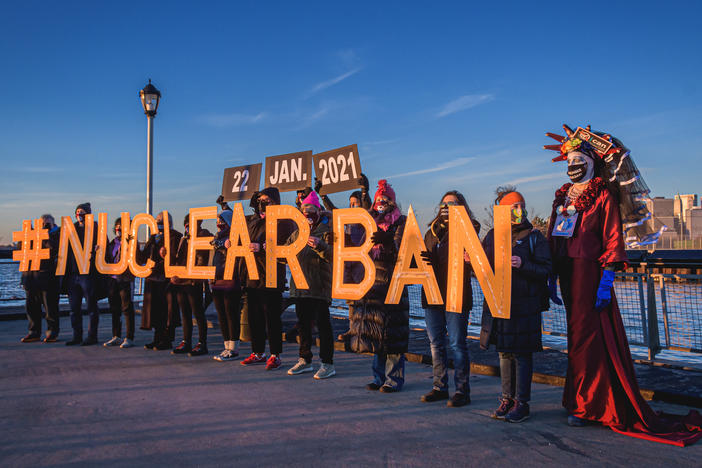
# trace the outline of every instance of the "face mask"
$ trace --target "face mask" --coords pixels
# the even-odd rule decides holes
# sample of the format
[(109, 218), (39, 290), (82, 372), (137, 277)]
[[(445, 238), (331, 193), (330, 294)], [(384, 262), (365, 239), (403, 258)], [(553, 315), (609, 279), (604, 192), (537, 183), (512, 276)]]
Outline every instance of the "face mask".
[(449, 217), (449, 207), (451, 206), (455, 206), (459, 205), (456, 202), (450, 201), (441, 204), (439, 210), (439, 216), (443, 221), (447, 221)]
[(121, 237), (121, 230), (119, 229), (115, 229), (115, 236), (117, 237)]
[(594, 176), (594, 161), (588, 156), (582, 153), (575, 152), (568, 155), (568, 168), (567, 173), (570, 179), (574, 183), (583, 183), (589, 181)]
[(518, 206), (511, 209), (511, 223), (514, 225), (518, 225), (527, 219), (527, 210)]
[(79, 213), (75, 215), (77, 216), (76, 217), (79, 222), (83, 223), (85, 219), (85, 213)]
[(309, 225), (311, 226), (317, 223), (319, 219), (319, 215), (316, 213), (310, 212), (308, 213), (304, 213), (308, 222)]
[(188, 235), (189, 233), (189, 226), (186, 226), (184, 230), (185, 235)]
[(218, 230), (222, 231), (226, 229), (227, 227), (227, 226), (226, 222), (219, 220), (218, 220), (216, 225), (217, 225)]
[(263, 200), (259, 201), (259, 213), (265, 213), (266, 209), (266, 207), (270, 205), (271, 203), (271, 202)]
[(52, 228), (52, 224), (50, 223), (44, 223), (43, 228), (44, 229), (51, 230)]
[(162, 224), (158, 224), (157, 227), (159, 232), (162, 233), (164, 229), (164, 225)]

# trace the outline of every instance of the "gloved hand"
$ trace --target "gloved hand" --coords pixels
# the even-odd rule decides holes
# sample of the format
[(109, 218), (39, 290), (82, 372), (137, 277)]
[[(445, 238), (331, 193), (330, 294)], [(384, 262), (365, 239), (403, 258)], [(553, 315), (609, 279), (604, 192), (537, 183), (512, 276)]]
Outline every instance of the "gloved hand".
[(563, 301), (558, 297), (557, 290), (557, 275), (550, 275), (548, 279), (548, 286), (550, 294), (550, 298), (552, 302), (558, 305), (563, 305)]
[(365, 174), (361, 173), (361, 175), (358, 180), (359, 185), (362, 187), (362, 191), (364, 192), (368, 192), (369, 188), (369, 182), (367, 177)]
[(374, 245), (381, 244), (387, 245), (392, 243), (394, 239), (394, 236), (392, 232), (383, 231), (382, 229), (378, 229), (371, 237), (371, 239)]
[(315, 181), (314, 190), (315, 192), (319, 193), (319, 192), (323, 185), (322, 181), (315, 177)]
[(613, 285), (615, 274), (613, 270), (605, 269), (602, 275), (597, 292), (595, 308), (600, 309), (606, 308), (610, 303), (612, 298), (611, 293), (611, 289)]
[(424, 262), (431, 266), (434, 266), (433, 261), (433, 257), (432, 252), (430, 252), (426, 250), (420, 252), (421, 257)]

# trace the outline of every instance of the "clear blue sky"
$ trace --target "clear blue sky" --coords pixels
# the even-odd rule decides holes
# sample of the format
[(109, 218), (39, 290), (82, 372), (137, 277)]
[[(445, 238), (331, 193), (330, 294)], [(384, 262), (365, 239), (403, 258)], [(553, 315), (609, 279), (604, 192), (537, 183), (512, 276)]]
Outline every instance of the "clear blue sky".
[[(137, 94), (150, 77), (164, 94), (155, 123), (155, 210), (170, 209), (179, 225), (187, 207), (211, 205), (219, 194), (223, 168), (264, 160), (265, 156), (311, 149), (318, 152), (358, 142), (362, 166), (374, 185), (379, 178), (389, 178), (405, 211), (412, 204), (425, 224), (443, 191), (456, 188), (466, 195), (473, 210), (482, 216), (496, 185), (515, 182), (526, 197), (531, 213), (548, 214), (554, 190), (567, 180), (564, 165), (551, 163), (544, 132), (558, 130), (563, 121), (576, 125), (589, 123), (620, 138), (631, 150), (655, 196), (699, 192), (702, 173), (702, 2), (453, 2), (252, 2), (202, 3), (199, 7), (171, 2), (22, 2), (5, 2), (0, 20), (0, 163), (0, 243), (8, 243), (23, 219), (50, 212), (56, 216), (71, 215), (77, 203), (92, 201), (94, 212), (108, 211), (112, 221), (119, 211), (144, 212), (146, 123)], [(347, 193), (331, 197), (341, 206), (346, 203)]]

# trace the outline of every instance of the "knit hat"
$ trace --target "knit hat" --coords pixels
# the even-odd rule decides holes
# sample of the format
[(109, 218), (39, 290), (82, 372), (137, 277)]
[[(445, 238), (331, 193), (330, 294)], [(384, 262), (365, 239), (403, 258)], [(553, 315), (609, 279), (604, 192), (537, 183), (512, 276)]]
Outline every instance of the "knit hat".
[(316, 192), (312, 191), (301, 201), (302, 206), (303, 205), (312, 205), (316, 207), (317, 209), (321, 209), (319, 198)]
[(510, 192), (503, 196), (499, 201), (499, 205), (512, 205), (516, 203), (525, 203), (525, 199), (520, 192), (514, 191), (515, 192)]
[(91, 214), (91, 206), (89, 202), (87, 202), (78, 205), (75, 210), (76, 211), (79, 209), (83, 209), (86, 214)]
[(378, 189), (375, 194), (374, 201), (380, 196), (385, 196), (393, 202), (397, 201), (396, 200), (396, 195), (394, 191), (390, 185), (389, 185), (385, 179), (381, 179), (378, 183)]
[(281, 199), (280, 196), (279, 190), (275, 187), (267, 187), (260, 191), (258, 195), (265, 195), (275, 202), (275, 204), (280, 204)]
[(224, 220), (227, 224), (229, 226), (231, 226), (232, 219), (233, 213), (231, 210), (223, 210), (219, 215), (220, 218)]

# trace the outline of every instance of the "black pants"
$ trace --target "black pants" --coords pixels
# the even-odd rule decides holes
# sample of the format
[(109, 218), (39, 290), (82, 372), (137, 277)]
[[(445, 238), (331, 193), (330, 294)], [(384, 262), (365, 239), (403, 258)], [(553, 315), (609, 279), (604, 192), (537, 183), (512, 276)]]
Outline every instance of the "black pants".
[(266, 334), (268, 337), (270, 350), (271, 354), (280, 354), (282, 351), (282, 325), (281, 321), (282, 307), (282, 294), (280, 290), (264, 288), (256, 289), (250, 287), (247, 291), (249, 325), (251, 330), (252, 340), (252, 351), (259, 354), (265, 352), (265, 348)]
[(42, 306), (44, 310), (47, 323), (47, 336), (58, 336), (59, 332), (59, 312), (58, 308), (59, 294), (58, 284), (49, 286), (47, 289), (37, 288), (33, 287), (26, 291), (26, 312), (28, 320), (28, 329), (31, 334), (37, 335), (41, 335), (42, 327)]
[(207, 339), (207, 325), (203, 301), (203, 282), (196, 282), (195, 284), (181, 286), (177, 291), (177, 298), (181, 313), (182, 318), (183, 336), (183, 340), (188, 343), (192, 342), (193, 325), (192, 320), (194, 314), (198, 329), (198, 341), (206, 345)]
[(326, 300), (307, 298), (300, 298), (295, 301), (300, 333), (300, 348), (299, 355), (308, 363), (312, 361), (313, 354), (311, 350), (312, 342), (311, 321), (315, 320), (319, 331), (320, 349), (319, 354), (323, 363), (328, 364), (333, 364), (333, 333), (330, 318), (328, 302)]
[(182, 289), (182, 286), (177, 286), (172, 284), (168, 284), (165, 291), (167, 306), (167, 316), (166, 331), (167, 341), (172, 342), (175, 340), (175, 333), (176, 329), (180, 324), (180, 310), (177, 296), (179, 291)]
[(222, 336), (224, 341), (238, 341), (240, 333), (241, 294), (240, 289), (235, 288), (230, 290), (220, 289), (212, 289), (212, 297), (218, 316)]
[(135, 313), (132, 301), (131, 281), (120, 281), (110, 278), (108, 288), (108, 295), (109, 307), (112, 317), (112, 336), (121, 337), (121, 329), (122, 327), (121, 316), (124, 315), (126, 323), (126, 337), (131, 340), (134, 340), (135, 326)]

